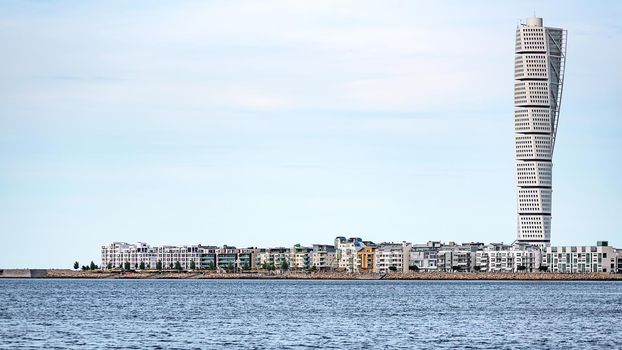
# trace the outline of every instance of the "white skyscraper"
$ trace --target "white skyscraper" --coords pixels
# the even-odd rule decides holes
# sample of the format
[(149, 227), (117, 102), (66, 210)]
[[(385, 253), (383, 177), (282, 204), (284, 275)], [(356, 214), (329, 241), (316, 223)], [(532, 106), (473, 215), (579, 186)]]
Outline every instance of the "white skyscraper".
[(514, 94), (515, 114), (515, 131), (518, 197), (518, 224), (517, 241), (541, 246), (550, 245), (552, 181), (552, 159), (555, 143), (562, 93), (565, 62), (567, 32), (563, 29), (544, 27), (542, 18), (530, 17), (525, 24), (521, 23), (516, 29), (515, 82)]

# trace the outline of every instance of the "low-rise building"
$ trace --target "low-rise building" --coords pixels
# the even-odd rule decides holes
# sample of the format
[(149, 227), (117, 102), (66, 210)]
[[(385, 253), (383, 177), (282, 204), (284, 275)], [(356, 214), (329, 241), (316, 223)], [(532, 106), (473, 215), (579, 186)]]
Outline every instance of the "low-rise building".
[(315, 267), (316, 270), (321, 271), (325, 271), (330, 270), (334, 268), (336, 255), (335, 246), (331, 245), (314, 244), (311, 254), (311, 267)]
[(411, 243), (402, 242), (404, 243), (382, 243), (377, 246), (375, 250), (375, 268), (374, 272), (382, 273), (393, 272), (408, 272), (409, 268), (410, 254)]
[(438, 268), (437, 263), (437, 254), (440, 249), (441, 245), (441, 241), (429, 241), (425, 244), (414, 244), (411, 246), (409, 262), (409, 269), (416, 271), (423, 271), (428, 272), (433, 271), (437, 271)]
[(156, 253), (152, 247), (143, 242), (138, 242), (134, 244), (129, 244), (125, 242), (114, 242), (101, 247), (101, 269), (125, 268), (125, 263), (129, 263), (131, 269), (138, 269), (143, 264), (147, 268), (155, 268), (156, 262)]
[(311, 266), (311, 259), (313, 248), (311, 247), (304, 247), (298, 244), (290, 249), (289, 259), (290, 265), (290, 269), (297, 270), (308, 270)]
[(598, 241), (596, 246), (553, 246), (545, 247), (542, 259), (542, 265), (547, 267), (549, 272), (583, 273), (596, 272), (616, 272), (618, 263), (617, 258), (616, 249), (609, 246), (607, 241)]
[(372, 246), (365, 246), (360, 249), (357, 253), (357, 265), (356, 270), (359, 272), (376, 272), (376, 262), (375, 255), (376, 247)]
[(475, 265), (475, 253), (485, 245), (479, 242), (465, 243), (458, 245), (453, 242), (450, 242), (446, 245), (442, 245), (437, 254), (437, 265), (439, 271), (471, 271)]
[(507, 245), (502, 243), (492, 243), (483, 247), (479, 250), (475, 252), (475, 262), (474, 269), (486, 272), (518, 272), (522, 271), (529, 272), (537, 271), (539, 269), (541, 260), (541, 251), (539, 247), (526, 244)]
[(336, 261), (336, 266), (338, 270), (350, 272), (355, 272), (358, 264), (358, 251), (362, 248), (366, 246), (362, 239), (357, 237), (348, 238), (342, 237), (335, 237)]

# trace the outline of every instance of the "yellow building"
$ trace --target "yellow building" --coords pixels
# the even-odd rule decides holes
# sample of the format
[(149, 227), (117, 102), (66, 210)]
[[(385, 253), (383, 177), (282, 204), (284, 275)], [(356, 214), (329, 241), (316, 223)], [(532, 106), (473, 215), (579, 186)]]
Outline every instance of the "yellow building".
[(366, 246), (358, 250), (357, 254), (358, 262), (357, 267), (359, 272), (376, 272), (375, 255), (375, 247)]

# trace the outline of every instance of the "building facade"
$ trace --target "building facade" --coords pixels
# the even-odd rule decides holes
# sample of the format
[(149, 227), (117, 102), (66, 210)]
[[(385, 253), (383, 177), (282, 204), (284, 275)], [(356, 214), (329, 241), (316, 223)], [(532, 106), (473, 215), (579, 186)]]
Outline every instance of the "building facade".
[(437, 263), (437, 255), (441, 247), (441, 241), (429, 241), (425, 244), (414, 244), (411, 246), (410, 255), (409, 269), (416, 271), (423, 271), (428, 272), (433, 271), (437, 271), (438, 268)]
[(542, 18), (530, 17), (526, 23), (518, 26), (516, 32), (515, 67), (515, 78), (514, 85), (516, 164), (518, 198), (517, 242), (545, 246), (550, 245), (551, 233), (552, 170), (552, 159), (559, 117), (564, 75), (566, 48), (566, 30), (557, 28), (544, 27)]
[(375, 268), (374, 272), (380, 273), (397, 272), (409, 272), (410, 250), (411, 244), (404, 242), (402, 243), (382, 243), (377, 246), (375, 250)]
[(534, 246), (521, 244), (507, 245), (494, 243), (485, 246), (481, 249), (475, 252), (475, 262), (474, 269), (478, 271), (487, 272), (534, 272), (539, 270), (541, 262), (541, 250), (538, 246)]
[(335, 268), (336, 256), (335, 248), (333, 245), (313, 244), (313, 250), (311, 253), (311, 267), (318, 271), (326, 271), (331, 270)]
[(607, 241), (598, 241), (596, 246), (550, 246), (545, 248), (542, 258), (542, 265), (547, 267), (548, 271), (552, 272), (569, 273), (616, 272), (618, 264), (617, 250), (609, 246)]

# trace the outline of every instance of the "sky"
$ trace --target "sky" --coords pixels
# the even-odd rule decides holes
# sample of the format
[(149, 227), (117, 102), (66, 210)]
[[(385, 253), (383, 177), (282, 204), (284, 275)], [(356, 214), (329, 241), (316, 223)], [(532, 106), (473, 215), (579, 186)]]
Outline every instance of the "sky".
[(358, 236), (368, 240), (423, 243), (429, 240), (465, 242), (513, 242), (516, 236), (516, 189), (514, 150), (513, 87), (515, 29), (520, 20), (535, 14), (544, 18), (544, 25), (568, 29), (568, 59), (553, 171), (552, 244), (592, 245), (599, 239), (621, 248), (622, 179), (622, 33), (620, 1), (557, 1), (354, 1), (4, 1), (0, 2), (0, 252), (0, 268), (70, 268), (74, 261), (99, 263), (101, 246), (112, 241), (269, 247), (333, 242), (335, 236)]

